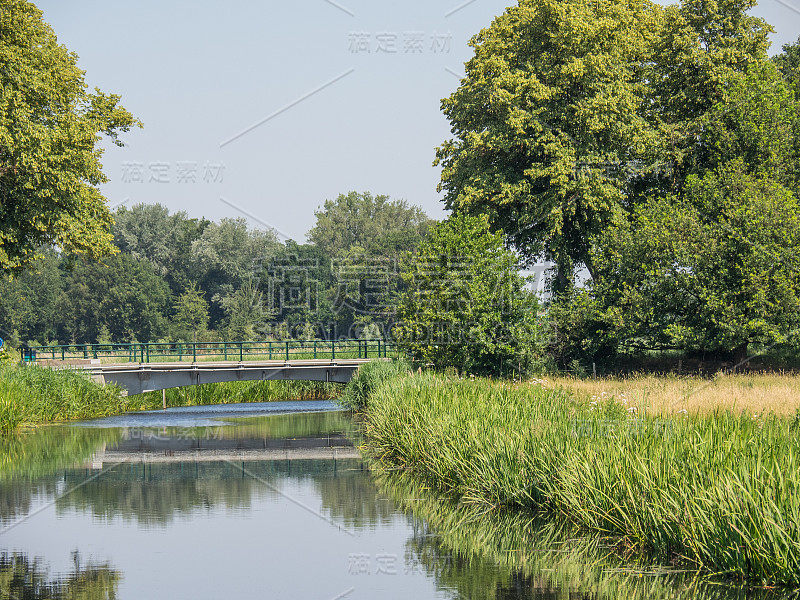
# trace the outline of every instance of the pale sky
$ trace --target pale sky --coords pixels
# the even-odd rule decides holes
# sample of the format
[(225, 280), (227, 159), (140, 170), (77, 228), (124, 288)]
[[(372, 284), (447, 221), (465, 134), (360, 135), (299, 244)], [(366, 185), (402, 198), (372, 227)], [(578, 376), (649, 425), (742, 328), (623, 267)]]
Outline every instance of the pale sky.
[[(472, 54), (466, 42), (512, 2), (505, 0), (408, 0), (401, 2), (354, 0), (302, 0), (291, 2), (180, 0), (41, 0), (36, 3), (62, 43), (77, 54), (89, 85), (122, 96), (122, 104), (144, 123), (145, 127), (123, 136), (126, 148), (111, 147), (103, 157), (104, 171), (112, 180), (101, 189), (111, 205), (161, 202), (172, 211), (182, 210), (197, 218), (247, 217), (252, 226), (274, 227), (281, 236), (302, 242), (315, 220), (313, 212), (326, 200), (352, 190), (384, 194), (422, 206), (434, 219), (445, 216), (438, 192), (439, 169), (432, 166), (435, 147), (450, 137), (449, 127), (439, 103), (457, 87), (463, 64)], [(800, 30), (800, 0), (764, 0), (754, 12), (775, 26), (772, 54), (784, 43), (795, 41)]]

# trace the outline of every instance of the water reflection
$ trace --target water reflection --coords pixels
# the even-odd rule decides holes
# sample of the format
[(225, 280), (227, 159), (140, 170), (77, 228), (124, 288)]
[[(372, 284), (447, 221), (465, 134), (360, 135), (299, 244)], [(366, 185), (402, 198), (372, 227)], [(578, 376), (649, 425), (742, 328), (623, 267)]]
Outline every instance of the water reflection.
[[(73, 509), (107, 520), (116, 518), (148, 525), (168, 525), (176, 515), (189, 515), (198, 510), (247, 509), (255, 498), (274, 498), (287, 482), (312, 482), (326, 505), (352, 527), (375, 520), (374, 486), (370, 485), (358, 452), (353, 446), (355, 428), (351, 420), (342, 412), (311, 412), (251, 418), (230, 418), (210, 428), (190, 425), (159, 427), (131, 427), (110, 430), (91, 427), (53, 427), (5, 440), (9, 453), (0, 488), (0, 522), (5, 525), (28, 514), (35, 499), (53, 499), (59, 515)], [(185, 423), (185, 414), (180, 414), (180, 422)], [(206, 416), (198, 413), (198, 419), (205, 420)]]
[(74, 569), (68, 573), (51, 576), (42, 560), (29, 558), (26, 554), (10, 553), (0, 553), (0, 598), (7, 598), (17, 600), (90, 600), (111, 599), (116, 597), (120, 574), (107, 564), (97, 565), (93, 564), (81, 565), (79, 553), (73, 553)]
[(343, 502), (338, 490), (343, 487), (357, 495), (357, 490), (369, 484), (361, 459), (314, 460), (292, 459), (260, 461), (208, 461), (153, 463), (118, 463), (104, 469), (102, 473), (87, 483), (91, 470), (70, 470), (62, 473), (62, 481), (70, 491), (57, 498), (56, 509), (60, 515), (73, 510), (90, 513), (94, 518), (109, 521), (116, 519), (147, 526), (167, 526), (177, 517), (188, 517), (198, 513), (210, 514), (222, 510), (242, 510), (250, 508), (255, 500), (277, 499), (287, 484), (313, 484), (325, 503), (327, 498), (331, 498), (332, 513), (339, 517), (349, 516), (348, 524), (362, 523), (361, 515), (369, 512), (362, 509), (363, 502)]
[[(0, 440), (6, 456), (0, 467), (0, 598), (94, 598), (170, 596), (191, 597), (289, 597), (406, 598), (535, 599), (564, 598), (631, 598), (727, 600), (777, 598), (785, 594), (712, 585), (696, 577), (622, 554), (615, 540), (582, 535), (566, 526), (529, 515), (497, 511), (486, 513), (433, 496), (402, 473), (372, 473), (357, 451), (357, 428), (344, 413), (328, 412), (236, 418), (241, 412), (208, 414), (199, 408), (191, 419), (185, 412), (172, 419), (170, 411), (138, 421), (133, 414), (121, 428), (77, 427), (44, 428), (22, 437)], [(76, 553), (73, 565), (67, 559), (72, 551), (83, 551), (89, 559), (83, 567)]]
[(610, 599), (625, 598), (637, 599), (654, 598), (719, 600), (772, 599), (787, 597), (785, 592), (746, 588), (709, 582), (696, 574), (670, 566), (653, 565), (638, 554), (625, 554), (615, 539), (583, 535), (566, 524), (529, 514), (472, 507), (434, 497), (403, 472), (375, 473), (373, 478), (378, 488), (414, 519), (413, 534), (406, 544), (407, 560), (414, 561), (436, 578), (439, 589), (463, 598), (478, 599), (551, 599), (574, 598)]
[(90, 429), (78, 427), (58, 426), (47, 426), (16, 434), (0, 436), (0, 482), (13, 479), (35, 480), (43, 476), (48, 476), (61, 469), (74, 466), (91, 458), (98, 450), (118, 442), (122, 436), (122, 431), (115, 429)]

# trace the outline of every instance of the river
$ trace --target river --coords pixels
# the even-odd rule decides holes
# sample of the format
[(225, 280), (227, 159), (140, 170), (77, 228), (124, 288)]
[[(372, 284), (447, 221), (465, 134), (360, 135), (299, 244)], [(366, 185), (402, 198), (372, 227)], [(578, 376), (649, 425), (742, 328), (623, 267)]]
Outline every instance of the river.
[(373, 598), (565, 599), (624, 598), (779, 598), (780, 594), (710, 583), (670, 565), (660, 565), (623, 553), (617, 540), (578, 534), (567, 526), (517, 513), (474, 510), (431, 495), (402, 473), (372, 473), (358, 452), (359, 430), (350, 417), (325, 400), (181, 408), (126, 415), (65, 426), (52, 426), (0, 440), (0, 599), (78, 598), (302, 598), (326, 600)]

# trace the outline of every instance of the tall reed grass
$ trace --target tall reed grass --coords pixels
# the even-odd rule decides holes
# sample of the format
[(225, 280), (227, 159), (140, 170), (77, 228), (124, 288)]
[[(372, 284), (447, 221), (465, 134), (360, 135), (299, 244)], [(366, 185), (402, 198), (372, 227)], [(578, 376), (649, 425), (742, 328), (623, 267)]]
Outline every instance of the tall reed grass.
[(580, 401), (562, 389), (544, 389), (539, 385), (517, 386), (483, 380), (463, 381), (428, 374), (392, 380), (372, 391), (366, 416), (367, 448), (383, 465), (410, 469), (426, 486), (485, 507), (520, 506), (560, 513), (583, 528), (623, 536), (633, 545), (646, 547), (665, 557), (685, 559), (707, 571), (769, 585), (800, 586), (800, 428), (793, 419), (718, 411), (707, 415), (687, 415), (665, 418), (628, 410), (627, 405), (611, 400)]
[(454, 597), (493, 600), (504, 597), (499, 591), (518, 584), (537, 589), (537, 598), (575, 598), (649, 600), (774, 600), (785, 595), (744, 585), (720, 585), (721, 581), (705, 581), (696, 572), (654, 562), (645, 556), (635, 554), (612, 537), (588, 534), (561, 519), (523, 510), (502, 510), (486, 511), (479, 506), (447, 501), (440, 496), (432, 494), (407, 471), (398, 470), (377, 471), (372, 475), (381, 494), (396, 504), (414, 519), (414, 536), (407, 545), (408, 552), (442, 588), (456, 591)]
[[(204, 384), (166, 390), (166, 399), (168, 407), (254, 402), (266, 402), (284, 400), (318, 400), (338, 398), (344, 388), (344, 384), (300, 380), (290, 381), (266, 380)], [(162, 391), (155, 391), (130, 397), (128, 401), (130, 406), (129, 410), (142, 410), (162, 408), (163, 404)]]
[(90, 418), (117, 414), (126, 410), (126, 401), (118, 387), (111, 385), (104, 387), (92, 381), (87, 374), (71, 370), (54, 370), (33, 365), (0, 365), (0, 431), (8, 432), (25, 423), (29, 424), (74, 419)]
[(367, 407), (368, 399), (375, 390), (386, 382), (411, 372), (412, 367), (410, 362), (404, 359), (398, 359), (390, 361), (373, 361), (360, 366), (345, 388), (338, 401), (344, 408), (355, 411), (364, 411)]

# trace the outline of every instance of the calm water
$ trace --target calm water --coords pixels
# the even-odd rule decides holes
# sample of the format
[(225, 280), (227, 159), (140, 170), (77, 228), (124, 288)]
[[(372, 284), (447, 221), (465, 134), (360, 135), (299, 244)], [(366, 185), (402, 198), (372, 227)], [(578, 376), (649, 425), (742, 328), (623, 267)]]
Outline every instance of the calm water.
[(778, 598), (786, 595), (704, 584), (694, 576), (655, 566), (623, 561), (613, 549), (613, 540), (581, 536), (552, 523), (517, 514), (480, 514), (432, 497), (401, 474), (371, 474), (353, 444), (358, 442), (358, 428), (328, 402), (285, 402), (175, 409), (110, 418), (68, 427), (51, 427), (0, 442), (6, 461), (0, 465), (0, 598), (304, 598), (324, 600), (370, 598), (666, 598)]

